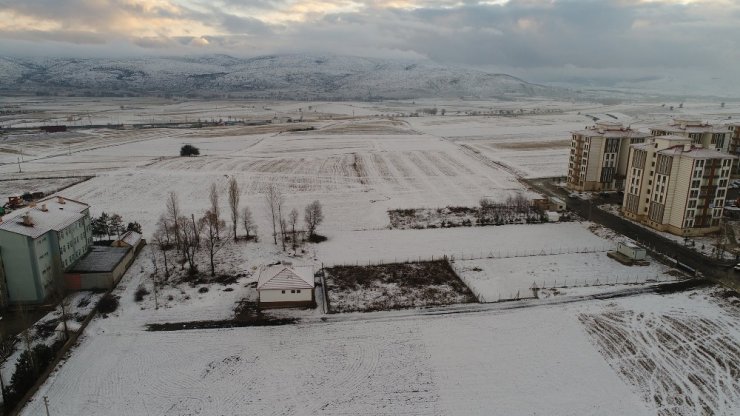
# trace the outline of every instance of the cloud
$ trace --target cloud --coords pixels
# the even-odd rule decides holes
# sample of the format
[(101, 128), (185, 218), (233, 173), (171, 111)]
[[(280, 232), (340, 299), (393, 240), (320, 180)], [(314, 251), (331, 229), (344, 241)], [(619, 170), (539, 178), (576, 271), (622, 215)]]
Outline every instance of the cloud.
[(168, 54), (219, 53), (246, 55), (291, 52), (326, 53), (417, 59), (425, 57), (439, 62), (513, 69), (532, 74), (547, 68), (558, 74), (621, 69), (633, 76), (643, 69), (651, 75), (660, 70), (723, 71), (740, 71), (740, 3), (730, 0), (323, 0), (0, 0), (0, 53), (12, 53), (19, 50), (85, 53), (81, 45), (90, 44), (90, 54), (99, 54), (101, 41), (128, 46), (120, 49), (134, 55), (166, 50)]

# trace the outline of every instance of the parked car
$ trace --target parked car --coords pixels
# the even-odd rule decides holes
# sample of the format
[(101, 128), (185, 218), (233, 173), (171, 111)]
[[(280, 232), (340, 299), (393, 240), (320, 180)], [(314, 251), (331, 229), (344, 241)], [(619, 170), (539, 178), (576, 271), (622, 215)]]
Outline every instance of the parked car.
[(739, 263), (734, 266), (734, 271), (740, 271), (740, 263)]

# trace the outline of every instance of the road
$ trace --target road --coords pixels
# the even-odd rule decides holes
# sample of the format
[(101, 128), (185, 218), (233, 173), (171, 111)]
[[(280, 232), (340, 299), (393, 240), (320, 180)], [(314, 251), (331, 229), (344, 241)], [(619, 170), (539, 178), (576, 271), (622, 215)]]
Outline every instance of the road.
[[(611, 229), (632, 239), (654, 252), (676, 260), (700, 273), (708, 279), (740, 291), (740, 278), (733, 272), (734, 261), (723, 261), (710, 258), (619, 216), (602, 210), (597, 207), (597, 202), (576, 198), (568, 198), (567, 192), (555, 186), (550, 179), (540, 179), (528, 180), (524, 181), (537, 191), (546, 195), (559, 197), (566, 201), (567, 208), (582, 217)], [(611, 201), (607, 198), (599, 201), (598, 203), (618, 202), (618, 199)]]

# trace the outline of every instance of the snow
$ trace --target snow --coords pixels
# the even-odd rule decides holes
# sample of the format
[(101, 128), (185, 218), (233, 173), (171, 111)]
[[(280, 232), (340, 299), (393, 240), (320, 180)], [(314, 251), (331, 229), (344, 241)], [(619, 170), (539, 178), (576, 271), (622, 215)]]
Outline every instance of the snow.
[(568, 223), (490, 226), (482, 227), (464, 227), (441, 229), (403, 230), (378, 230), (331, 232), (327, 234), (329, 240), (316, 246), (316, 255), (326, 266), (348, 264), (386, 263), (411, 260), (430, 260), (432, 256), (438, 259), (445, 255), (458, 260), (474, 257), (479, 258), (491, 255), (500, 257), (548, 254), (552, 251), (609, 250), (614, 248), (613, 242), (595, 235), (587, 227), (588, 223)]
[[(626, 266), (608, 257), (604, 251), (593, 253), (571, 253), (528, 257), (502, 258), (456, 261), (455, 267), (461, 277), (484, 301), (491, 302), (499, 300), (529, 297), (533, 297), (532, 287), (544, 288), (600, 285), (624, 283), (644, 283), (648, 281), (672, 281), (676, 279), (666, 273), (671, 269), (650, 258), (650, 266)], [(616, 289), (613, 287), (602, 287), (602, 291)]]
[(49, 396), (50, 411), (60, 414), (192, 414), (209, 415), (232, 414), (378, 414), (451, 414), (490, 415), (490, 409), (503, 409), (509, 415), (552, 414), (648, 415), (652, 413), (609, 367), (592, 346), (571, 308), (540, 308), (527, 310), (467, 315), (429, 316), (362, 322), (315, 323), (290, 326), (168, 332), (146, 332), (121, 326), (118, 319), (97, 320), (87, 331), (89, 335), (59, 371), (55, 372), (22, 414), (36, 414), (43, 409), (41, 396)]
[[(256, 299), (256, 270), (282, 260), (309, 265), (357, 264), (453, 257), (458, 268), (480, 267), (479, 278), (466, 278), (477, 291), (489, 293), (528, 289), (534, 281), (560, 285), (560, 278), (593, 280), (595, 276), (650, 276), (666, 272), (658, 263), (629, 269), (604, 256), (621, 238), (586, 223), (535, 224), (424, 230), (389, 230), (388, 209), (475, 206), (483, 196), (500, 201), (519, 193), (534, 197), (517, 176), (547, 176), (565, 173), (569, 131), (594, 123), (588, 115), (612, 114), (641, 128), (674, 115), (654, 102), (606, 105), (535, 100), (507, 101), (427, 100), (366, 103), (213, 101), (209, 102), (144, 99), (101, 100), (8, 98), (36, 112), (3, 117), (3, 124), (34, 124), (45, 118), (53, 122), (77, 113), (94, 122), (130, 122), (239, 117), (254, 119), (314, 113), (308, 123), (316, 131), (286, 132), (293, 125), (243, 126), (191, 129), (84, 130), (60, 134), (14, 134), (0, 137), (0, 176), (32, 188), (49, 177), (93, 175), (92, 179), (66, 189), (62, 195), (91, 204), (91, 214), (114, 213), (142, 224), (145, 238), (150, 238), (169, 191), (178, 192), (184, 214), (202, 215), (209, 203), (205, 196), (211, 183), (217, 183), (224, 209), (227, 179), (236, 176), (243, 190), (242, 205), (252, 208), (260, 241), (228, 244), (217, 254), (217, 273), (240, 277), (226, 285), (169, 282), (159, 293), (157, 310), (151, 293), (137, 304), (133, 295), (140, 284), (152, 291), (151, 246), (145, 247), (116, 290), (122, 304), (116, 312), (92, 322), (67, 360), (52, 375), (22, 414), (43, 414), (42, 396), (49, 396), (51, 414), (167, 415), (278, 414), (491, 414), (491, 409), (507, 415), (657, 414), (653, 390), (666, 397), (679, 395), (660, 384), (667, 380), (711, 404), (712, 414), (737, 414), (740, 395), (725, 387), (720, 399), (711, 401), (689, 377), (695, 371), (710, 381), (712, 374), (726, 386), (727, 372), (698, 359), (701, 337), (686, 337), (688, 360), (669, 359), (670, 346), (652, 335), (653, 324), (667, 327), (664, 316), (686, 318), (697, 335), (708, 327), (721, 331), (728, 346), (740, 343), (736, 312), (720, 306), (707, 294), (648, 295), (599, 301), (574, 298), (603, 292), (601, 285), (542, 292), (548, 299), (452, 306), (430, 310), (322, 315), (321, 310), (269, 312), (274, 316), (300, 318), (296, 325), (165, 332), (146, 332), (146, 324), (231, 319), (237, 302)], [(290, 256), (272, 242), (270, 221), (262, 190), (268, 183), (279, 183), (286, 195), (286, 211), (320, 199), (326, 219), (317, 231), (329, 239)], [(613, 314), (630, 318), (608, 324), (640, 342), (640, 349), (661, 364), (663, 380), (653, 379), (634, 366), (628, 351), (600, 344), (581, 318)], [(718, 118), (738, 114), (738, 105), (715, 112), (711, 103), (686, 103), (687, 109)], [(396, 114), (434, 107), (447, 109), (446, 116), (377, 118), (378, 114)], [(468, 116), (465, 112), (524, 108), (517, 117)], [(200, 146), (202, 157), (177, 158), (181, 144)], [(724, 362), (733, 362), (734, 356), (715, 342)], [(18, 173), (17, 150), (23, 144), (22, 173)], [(701, 414), (695, 406), (681, 414)], [(606, 290), (624, 290), (622, 283)]]

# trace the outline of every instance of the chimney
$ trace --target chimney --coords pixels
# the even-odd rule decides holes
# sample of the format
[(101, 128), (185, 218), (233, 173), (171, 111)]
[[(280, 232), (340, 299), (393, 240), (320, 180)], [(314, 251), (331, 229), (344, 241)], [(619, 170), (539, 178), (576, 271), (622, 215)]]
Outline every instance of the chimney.
[(66, 203), (63, 197), (59, 196), (57, 198), (57, 202), (60, 204), (64, 204)]
[(48, 212), (48, 209), (46, 204), (45, 203), (41, 205), (41, 211), (46, 212)]
[(33, 220), (30, 214), (31, 213), (27, 213), (22, 216), (22, 224), (26, 226), (32, 226), (34, 225)]

